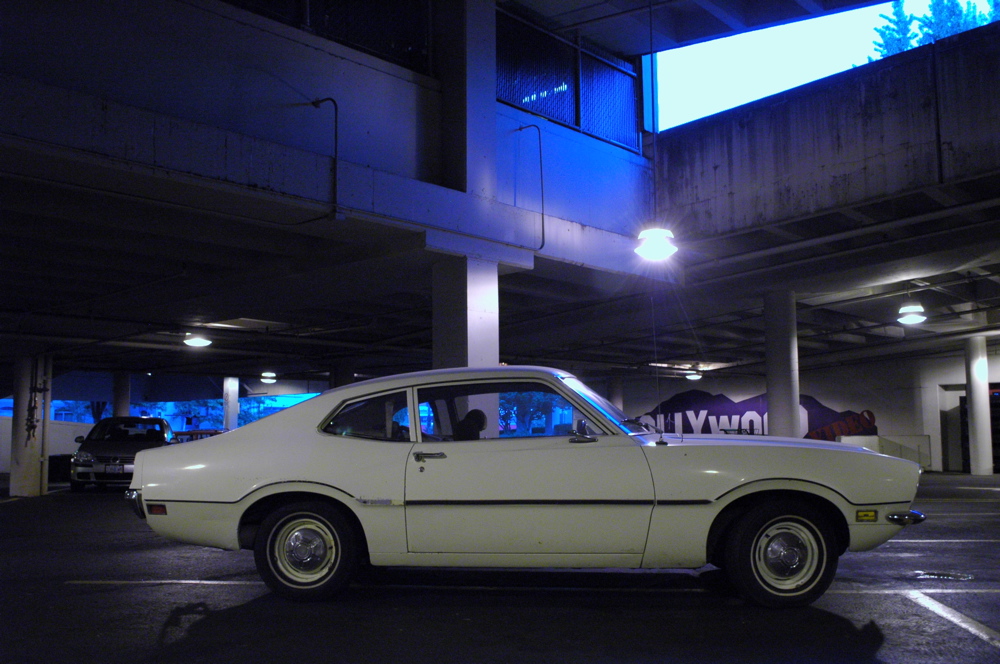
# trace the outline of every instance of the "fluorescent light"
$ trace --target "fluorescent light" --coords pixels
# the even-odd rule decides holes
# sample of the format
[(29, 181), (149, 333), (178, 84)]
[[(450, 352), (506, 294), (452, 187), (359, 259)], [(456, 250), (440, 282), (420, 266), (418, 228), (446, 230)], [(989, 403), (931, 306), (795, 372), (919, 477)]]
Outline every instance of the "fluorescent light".
[(194, 335), (187, 333), (184, 342), (187, 346), (198, 347), (205, 347), (211, 345), (212, 341), (200, 335)]
[(899, 310), (899, 315), (898, 322), (907, 325), (919, 324), (925, 321), (927, 317), (923, 315), (924, 309), (919, 303), (910, 302), (903, 305)]
[(261, 382), (267, 384), (272, 384), (276, 382), (276, 375), (274, 372), (266, 371), (261, 374)]

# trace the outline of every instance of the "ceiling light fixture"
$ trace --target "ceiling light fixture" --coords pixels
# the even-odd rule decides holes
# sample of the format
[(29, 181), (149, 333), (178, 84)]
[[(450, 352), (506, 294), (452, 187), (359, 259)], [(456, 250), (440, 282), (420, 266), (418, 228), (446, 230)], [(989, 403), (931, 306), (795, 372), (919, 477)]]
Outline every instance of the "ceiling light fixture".
[(685, 377), (689, 380), (694, 381), (701, 380), (703, 376), (701, 372), (695, 371), (687, 373)]
[(912, 301), (905, 303), (900, 307), (898, 321), (905, 325), (912, 325), (924, 322), (927, 318), (924, 314), (924, 309), (919, 303)]
[(200, 335), (194, 335), (187, 333), (184, 340), (184, 343), (189, 346), (196, 347), (205, 347), (211, 345), (212, 341)]
[(261, 374), (261, 382), (267, 384), (272, 384), (276, 382), (276, 375), (274, 372), (266, 371)]
[(633, 251), (646, 260), (655, 261), (663, 260), (674, 254), (678, 249), (671, 241), (674, 236), (670, 230), (657, 228), (643, 230), (638, 236), (641, 244)]

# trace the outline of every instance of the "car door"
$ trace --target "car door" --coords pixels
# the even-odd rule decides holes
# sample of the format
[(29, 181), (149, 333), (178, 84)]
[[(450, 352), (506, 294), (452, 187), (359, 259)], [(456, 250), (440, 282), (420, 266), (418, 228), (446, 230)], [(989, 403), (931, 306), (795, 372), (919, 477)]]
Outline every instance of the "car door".
[[(653, 501), (651, 474), (641, 449), (629, 436), (579, 422), (585, 414), (572, 399), (543, 382), (495, 381), (418, 389), (421, 422), (420, 435), (407, 460), (405, 493), (408, 548), (411, 553), (598, 555), (603, 554), (643, 554)], [(483, 427), (473, 439), (463, 439), (462, 424), (475, 409), (486, 415)], [(582, 426), (587, 428), (587, 436), (573, 432)]]

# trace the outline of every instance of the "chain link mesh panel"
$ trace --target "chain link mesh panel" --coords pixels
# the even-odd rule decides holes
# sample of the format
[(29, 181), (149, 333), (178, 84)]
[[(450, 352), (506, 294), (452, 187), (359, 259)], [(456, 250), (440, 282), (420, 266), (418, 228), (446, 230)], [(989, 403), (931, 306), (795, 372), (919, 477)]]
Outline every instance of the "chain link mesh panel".
[(582, 58), (581, 71), (581, 129), (588, 133), (599, 136), (636, 150), (640, 148), (639, 119), (637, 113), (637, 83), (635, 78), (597, 59), (584, 54)]
[(623, 68), (618, 68), (578, 48), (503, 13), (497, 14), (497, 98), (502, 101), (577, 128), (587, 133), (638, 151), (640, 147), (640, 136), (636, 78), (621, 69), (632, 70), (631, 64), (623, 63)]
[(368, 53), (420, 73), (430, 73), (430, 0), (225, 0), (231, 4), (294, 27), (307, 29), (320, 36)]
[(546, 117), (571, 125), (577, 125), (576, 108), (577, 80), (577, 56), (574, 48), (503, 14), (497, 15), (497, 95), (500, 100)]
[(429, 73), (430, 33), (430, 0), (310, 0), (310, 27), (319, 35), (422, 73)]

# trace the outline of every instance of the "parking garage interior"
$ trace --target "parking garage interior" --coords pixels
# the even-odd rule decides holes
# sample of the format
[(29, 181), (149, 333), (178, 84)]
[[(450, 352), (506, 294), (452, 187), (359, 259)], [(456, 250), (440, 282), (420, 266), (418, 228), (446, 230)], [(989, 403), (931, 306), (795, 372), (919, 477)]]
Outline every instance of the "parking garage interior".
[[(46, 456), (72, 451), (73, 432), (28, 406), (46, 399), (127, 402), (311, 392), (369, 377), (438, 367), (531, 364), (568, 368), (635, 415), (663, 415), (661, 405), (692, 391), (737, 402), (768, 397), (771, 432), (802, 437), (819, 431), (802, 404), (805, 396), (838, 413), (871, 414), (881, 438), (931, 470), (993, 474), (999, 373), (995, 360), (1000, 300), (1000, 165), (997, 24), (987, 26), (664, 132), (652, 133), (642, 111), (650, 100), (646, 54), (871, 4), (844, 0), (737, 3), (690, 0), (651, 3), (445, 0), (424, 3), (386, 2), (383, 12), (334, 3), (197, 0), (51, 4), (14, 0), (2, 10), (0, 63), (0, 394), (13, 398), (12, 418), (0, 418), (0, 472), (10, 473), (11, 494), (43, 493)], [(641, 230), (670, 228), (679, 251), (662, 263), (647, 262), (634, 253)], [(899, 308), (915, 301), (927, 316), (918, 326), (897, 322)], [(183, 344), (196, 334), (212, 341), (200, 349)]]

